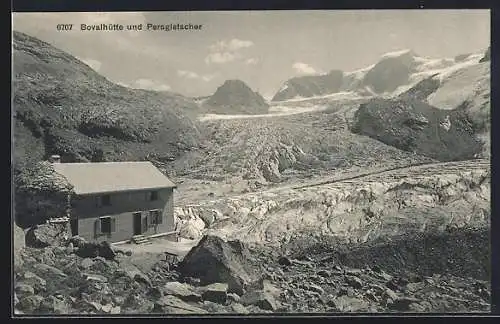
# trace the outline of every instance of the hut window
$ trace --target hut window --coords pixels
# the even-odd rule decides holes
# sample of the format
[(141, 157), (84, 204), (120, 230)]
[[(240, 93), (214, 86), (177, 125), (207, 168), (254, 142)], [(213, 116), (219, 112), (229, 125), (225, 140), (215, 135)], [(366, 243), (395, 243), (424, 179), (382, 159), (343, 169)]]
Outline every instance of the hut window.
[(150, 201), (154, 201), (158, 200), (159, 197), (158, 192), (159, 191), (151, 191), (147, 193), (147, 200)]
[(114, 218), (108, 217), (102, 217), (99, 219), (100, 225), (100, 233), (105, 234), (109, 234), (115, 232), (116, 227), (115, 223), (116, 223)]
[(158, 225), (162, 224), (162, 213), (159, 211), (161, 210), (150, 210), (149, 213), (150, 224), (153, 225)]
[(111, 196), (108, 194), (104, 194), (106, 195), (98, 196), (97, 198), (97, 202), (96, 202), (98, 207), (106, 206), (110, 206), (111, 204)]
[(102, 198), (102, 204), (103, 206), (107, 206), (111, 205), (111, 198), (109, 194), (105, 195), (103, 195)]

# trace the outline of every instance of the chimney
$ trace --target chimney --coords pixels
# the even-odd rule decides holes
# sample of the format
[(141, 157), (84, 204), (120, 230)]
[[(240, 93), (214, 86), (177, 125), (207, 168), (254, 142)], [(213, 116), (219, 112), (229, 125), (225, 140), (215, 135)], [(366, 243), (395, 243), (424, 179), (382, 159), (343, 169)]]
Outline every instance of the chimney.
[(61, 163), (61, 160), (60, 155), (51, 155), (49, 161), (52, 163)]

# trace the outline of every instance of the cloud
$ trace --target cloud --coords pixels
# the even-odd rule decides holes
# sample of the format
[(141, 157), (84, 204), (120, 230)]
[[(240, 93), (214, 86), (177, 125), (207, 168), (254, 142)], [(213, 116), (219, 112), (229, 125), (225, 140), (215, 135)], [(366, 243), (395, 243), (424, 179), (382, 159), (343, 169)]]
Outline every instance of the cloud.
[(254, 45), (253, 41), (245, 40), (233, 39), (229, 41), (219, 41), (214, 44), (209, 46), (209, 49), (213, 52), (222, 52), (227, 51), (234, 52), (239, 50), (240, 49), (250, 47)]
[(191, 71), (182, 70), (178, 70), (177, 73), (179, 76), (184, 77), (190, 79), (197, 79), (201, 77), (196, 73)]
[(189, 79), (195, 79), (202, 80), (206, 82), (208, 82), (212, 80), (216, 75), (213, 74), (209, 75), (200, 75), (197, 73), (192, 71), (182, 70), (178, 70), (177, 72), (178, 76), (183, 77)]
[(81, 61), (86, 64), (93, 69), (98, 72), (100, 69), (102, 65), (102, 64), (100, 61), (88, 58), (84, 59), (85, 58), (77, 58)]
[(215, 78), (215, 75), (205, 75), (201, 77), (203, 78), (202, 79), (206, 82), (208, 82)]
[(240, 55), (228, 52), (217, 52), (215, 53), (211, 53), (205, 58), (205, 62), (206, 64), (215, 63), (220, 64), (230, 62), (235, 60)]
[(206, 56), (205, 61), (206, 64), (216, 63), (217, 64), (221, 64), (234, 61), (238, 59), (242, 56), (239, 52), (241, 50), (252, 46), (255, 44), (249, 40), (241, 40), (235, 38), (235, 39), (219, 41), (209, 46), (210, 53)]
[(150, 79), (139, 79), (134, 82), (134, 83), (133, 87), (136, 88), (148, 90), (159, 91), (168, 91), (172, 88), (171, 87), (165, 84), (161, 84), (154, 81)]
[(246, 60), (245, 63), (245, 64), (249, 65), (253, 65), (257, 64), (259, 60), (255, 58), (250, 58)]
[(297, 62), (292, 65), (293, 69), (295, 69), (296, 72), (302, 74), (316, 74), (319, 72), (309, 65), (305, 63), (299, 62)]

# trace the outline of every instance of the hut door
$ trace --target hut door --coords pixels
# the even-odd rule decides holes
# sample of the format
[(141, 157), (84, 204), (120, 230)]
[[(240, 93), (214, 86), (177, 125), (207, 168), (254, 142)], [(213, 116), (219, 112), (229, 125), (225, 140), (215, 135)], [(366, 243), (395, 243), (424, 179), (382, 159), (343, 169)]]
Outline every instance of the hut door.
[(134, 235), (140, 235), (142, 232), (142, 216), (140, 212), (135, 212), (137, 213), (133, 213), (133, 219)]
[(72, 218), (70, 221), (70, 226), (73, 237), (74, 236), (78, 235), (78, 219), (76, 218)]

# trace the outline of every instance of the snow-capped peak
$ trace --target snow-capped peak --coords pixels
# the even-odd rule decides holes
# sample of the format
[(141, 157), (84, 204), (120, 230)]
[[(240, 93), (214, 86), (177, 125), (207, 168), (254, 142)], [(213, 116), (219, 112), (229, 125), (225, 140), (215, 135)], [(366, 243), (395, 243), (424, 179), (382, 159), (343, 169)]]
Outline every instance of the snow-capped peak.
[(389, 58), (398, 57), (407, 54), (412, 53), (412, 50), (410, 49), (405, 49), (403, 50), (395, 51), (386, 53), (381, 56), (381, 58)]

